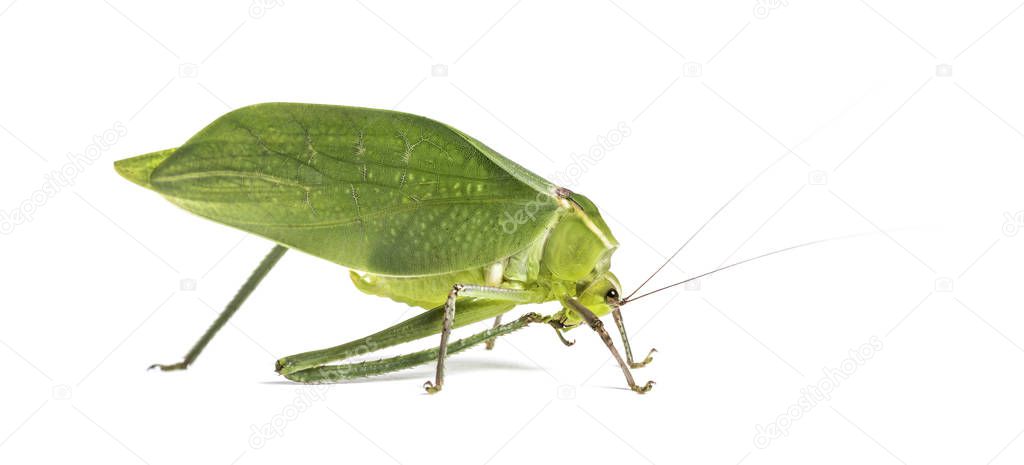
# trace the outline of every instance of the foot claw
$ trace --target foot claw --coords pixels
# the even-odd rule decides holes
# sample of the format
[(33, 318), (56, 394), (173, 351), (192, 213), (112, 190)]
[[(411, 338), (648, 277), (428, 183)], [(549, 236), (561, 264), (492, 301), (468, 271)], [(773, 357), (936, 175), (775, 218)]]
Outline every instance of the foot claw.
[(168, 365), (160, 364), (155, 364), (148, 366), (147, 370), (159, 369), (162, 371), (171, 371), (182, 370), (187, 369), (188, 365), (185, 361), (172, 364)]
[(644, 360), (638, 363), (635, 362), (631, 364), (631, 367), (635, 369), (637, 368), (641, 368), (645, 366), (653, 361), (653, 354), (657, 352), (657, 349), (652, 348), (647, 355)]
[(575, 340), (569, 340), (565, 338), (561, 330), (557, 328), (555, 328), (556, 332), (556, 334), (561, 342), (567, 347), (569, 347), (573, 346), (576, 342)]
[(632, 386), (631, 389), (639, 394), (644, 394), (651, 390), (656, 382), (653, 381), (649, 381), (643, 386)]
[(423, 386), (425, 390), (428, 394), (434, 394), (440, 391), (441, 390), (441, 386), (439, 385), (435, 386), (431, 381), (426, 381), (423, 385)]

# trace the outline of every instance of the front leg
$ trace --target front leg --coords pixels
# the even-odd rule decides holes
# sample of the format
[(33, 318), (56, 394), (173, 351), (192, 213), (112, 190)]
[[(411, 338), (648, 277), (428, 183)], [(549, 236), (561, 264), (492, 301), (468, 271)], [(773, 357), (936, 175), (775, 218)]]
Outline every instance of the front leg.
[(442, 389), (444, 380), (444, 372), (449, 338), (455, 318), (456, 302), (459, 297), (474, 297), (523, 304), (537, 302), (543, 298), (542, 290), (520, 290), (486, 286), (461, 284), (455, 284), (450, 292), (444, 306), (441, 335), (435, 377), (434, 381), (425, 381), (424, 386), (427, 393), (434, 394)]
[(632, 354), (628, 336), (621, 314), (620, 309), (616, 307), (612, 312), (613, 318), (618, 328), (624, 346), (624, 350), (626, 354), (627, 362), (631, 368), (635, 369), (644, 367), (653, 360), (653, 355), (657, 350), (652, 348), (642, 362), (635, 362)]
[(626, 364), (619, 352), (614, 346), (612, 339), (605, 329), (602, 321), (590, 310), (573, 298), (568, 298), (564, 301), (576, 311), (601, 338), (618, 363), (622, 371), (631, 390), (640, 394), (650, 391), (655, 383), (653, 381), (649, 381), (642, 386), (636, 384), (631, 374), (629, 365)]

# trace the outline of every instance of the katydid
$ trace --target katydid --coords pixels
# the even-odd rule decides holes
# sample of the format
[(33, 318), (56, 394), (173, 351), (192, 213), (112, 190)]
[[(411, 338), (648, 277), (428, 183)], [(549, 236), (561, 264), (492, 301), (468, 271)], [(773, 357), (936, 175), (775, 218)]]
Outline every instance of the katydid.
[[(288, 249), (295, 249), (349, 268), (352, 281), (358, 290), (427, 310), (422, 313), (375, 334), (338, 346), (277, 359), (275, 370), (293, 382), (327, 382), (376, 375), (436, 361), (436, 378), (423, 384), (429, 394), (443, 388), (446, 357), (482, 342), (491, 348), (495, 339), (534, 323), (552, 326), (564, 344), (573, 344), (562, 333), (585, 324), (597, 333), (620, 366), (631, 391), (648, 393), (654, 382), (636, 383), (630, 372), (651, 362), (653, 348), (643, 360), (634, 360), (620, 310), (624, 304), (649, 294), (623, 298), (619, 280), (610, 272), (611, 258), (619, 244), (593, 202), (581, 194), (556, 186), (452, 127), (424, 117), (392, 111), (350, 107), (270, 102), (231, 111), (207, 126), (181, 146), (117, 161), (114, 166), (124, 178), (158, 193), (176, 205), (202, 217), (269, 239), (277, 243), (224, 311), (180, 363), (152, 366), (166, 371), (187, 368)], [(438, 334), (441, 342), (434, 349), (362, 363), (334, 364), (358, 355)], [(530, 313), (503, 324), (500, 317), (518, 305), (558, 301), (562, 309), (548, 316)], [(461, 340), (448, 342), (454, 328), (494, 318), (492, 328)], [(626, 352), (624, 359), (599, 318), (612, 313)]]

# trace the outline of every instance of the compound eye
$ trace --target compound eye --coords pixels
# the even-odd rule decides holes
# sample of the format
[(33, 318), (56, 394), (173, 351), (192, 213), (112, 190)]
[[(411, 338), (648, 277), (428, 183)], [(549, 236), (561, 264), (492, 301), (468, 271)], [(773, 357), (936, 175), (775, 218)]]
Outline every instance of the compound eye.
[(606, 299), (617, 300), (618, 300), (619, 296), (619, 294), (616, 289), (611, 289), (607, 292), (606, 297)]

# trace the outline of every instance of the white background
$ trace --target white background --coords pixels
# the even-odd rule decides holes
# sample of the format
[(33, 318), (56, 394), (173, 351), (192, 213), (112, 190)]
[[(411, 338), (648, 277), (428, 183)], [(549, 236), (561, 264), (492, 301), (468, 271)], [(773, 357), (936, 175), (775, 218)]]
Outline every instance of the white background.
[[(521, 1), (389, 4), (377, 1), (253, 3), (188, 1), (149, 5), (126, 1), (38, 2), (4, 0), (0, 7), (0, 207), (3, 214), (0, 332), (0, 462), (7, 463), (329, 463), (742, 463), (1012, 464), (1024, 461), (1024, 321), (1020, 296), (1024, 185), (1023, 13), (1019, 1), (975, 2), (697, 2), (686, 4)], [(545, 177), (569, 173), (569, 186), (592, 197), (621, 241), (613, 267), (629, 292), (736, 191), (754, 181), (655, 281), (665, 284), (721, 264), (809, 240), (867, 232), (872, 234), (778, 255), (703, 279), (699, 289), (665, 291), (623, 309), (638, 353), (657, 346), (655, 362), (635, 375), (659, 383), (646, 397), (629, 392), (600, 341), (587, 329), (573, 331), (577, 346), (565, 349), (547, 328), (531, 328), (502, 339), (492, 353), (476, 349), (452, 359), (445, 391), (429, 397), (420, 388), (431, 367), (320, 389), (286, 383), (272, 372), (274, 358), (362, 337), (414, 313), (401, 304), (357, 293), (343, 268), (290, 252), (191, 370), (177, 373), (146, 372), (148, 363), (177, 361), (270, 247), (266, 241), (192, 216), (115, 175), (113, 160), (178, 145), (229, 108), (265, 101), (299, 101), (399, 109), (447, 121)], [(829, 398), (800, 409), (807, 386), (833, 382)], [(754, 444), (757, 427), (777, 423), (787, 435)], [(874, 339), (882, 348), (856, 364), (849, 353)], [(64, 169), (73, 183), (44, 190), (49, 173)], [(616, 146), (603, 141), (622, 126), (629, 132)], [(113, 127), (126, 133), (94, 146)], [(557, 311), (553, 303), (528, 310)]]

